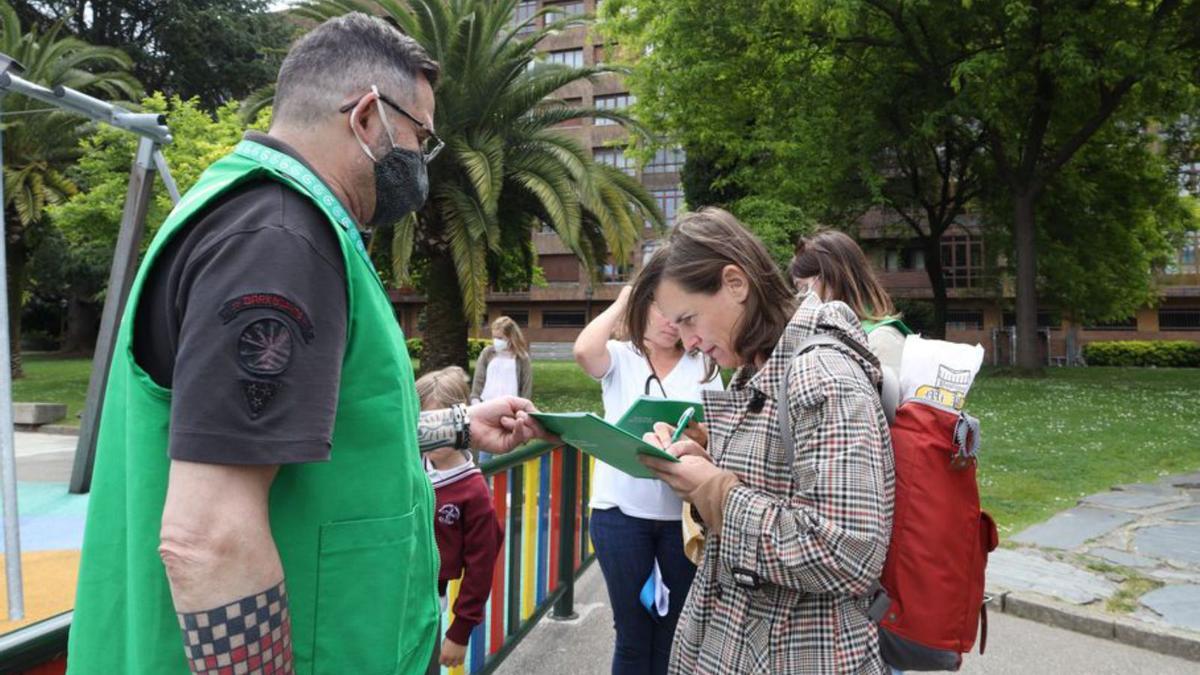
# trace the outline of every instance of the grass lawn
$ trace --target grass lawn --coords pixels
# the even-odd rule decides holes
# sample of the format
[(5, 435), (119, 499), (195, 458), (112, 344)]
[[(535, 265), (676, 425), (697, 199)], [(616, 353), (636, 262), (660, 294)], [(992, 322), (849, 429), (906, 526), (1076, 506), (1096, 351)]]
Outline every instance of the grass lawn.
[(67, 417), (60, 424), (77, 426), (81, 423), (78, 415), (82, 412), (85, 402), (92, 360), (79, 358), (59, 358), (48, 354), (28, 353), (23, 355), (23, 363), (26, 377), (13, 382), (13, 400), (20, 402), (36, 402), (65, 403), (68, 407)]
[[(1200, 469), (1200, 370), (1177, 369), (1061, 368), (1047, 370), (1044, 378), (1013, 377), (987, 368), (973, 387), (966, 409), (981, 420), (982, 442), (978, 475), (984, 508), (993, 514), (1003, 535), (1011, 535), (1072, 505), (1081, 497), (1124, 483), (1151, 481), (1164, 475)], [(599, 387), (570, 362), (538, 362), (534, 368), (534, 400), (540, 408), (559, 411), (578, 410), (602, 412)]]
[[(979, 478), (984, 507), (994, 515), (1003, 535), (1010, 535), (1074, 504), (1081, 497), (1123, 483), (1150, 481), (1164, 475), (1200, 469), (1200, 370), (1091, 368), (1048, 370), (1045, 378), (1012, 377), (986, 369), (975, 384), (966, 408), (983, 422)], [(86, 393), (90, 361), (82, 359), (58, 359), (43, 355), (25, 356), (27, 377), (14, 383), (14, 400), (68, 403), (68, 424), (77, 424)], [(539, 362), (534, 364), (534, 401), (542, 410), (602, 412), (599, 386), (571, 362)]]

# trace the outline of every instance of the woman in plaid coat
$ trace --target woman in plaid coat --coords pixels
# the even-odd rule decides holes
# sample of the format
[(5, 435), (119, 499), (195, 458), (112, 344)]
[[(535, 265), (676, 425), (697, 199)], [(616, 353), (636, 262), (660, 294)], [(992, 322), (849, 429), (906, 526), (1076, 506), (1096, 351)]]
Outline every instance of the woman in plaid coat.
[[(678, 326), (686, 349), (700, 349), (724, 367), (739, 368), (726, 392), (703, 392), (710, 437), (707, 449), (686, 438), (667, 448), (683, 461), (643, 460), (694, 508), (707, 530), (704, 556), (679, 622), (671, 660), (671, 672), (688, 675), (750, 673), (889, 673), (880, 655), (876, 626), (867, 615), (868, 595), (881, 571), (890, 537), (894, 471), (888, 430), (877, 392), (880, 372), (858, 321), (843, 303), (823, 303), (813, 294), (797, 302), (763, 245), (726, 211), (705, 209), (681, 218), (667, 245), (648, 262), (635, 284), (648, 284), (653, 292), (633, 295), (653, 298), (659, 310)], [(795, 453), (791, 463), (780, 437), (778, 405), (790, 406)], [(798, 343), (819, 332), (842, 342), (793, 355)], [(665, 447), (671, 428), (662, 424), (649, 439)], [(786, 381), (786, 401), (778, 401), (781, 383)]]

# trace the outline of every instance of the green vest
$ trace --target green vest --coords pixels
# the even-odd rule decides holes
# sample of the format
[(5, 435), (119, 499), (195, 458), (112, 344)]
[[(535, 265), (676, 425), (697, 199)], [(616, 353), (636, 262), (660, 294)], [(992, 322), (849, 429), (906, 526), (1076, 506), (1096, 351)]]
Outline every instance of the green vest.
[(347, 278), (348, 324), (330, 461), (282, 466), (270, 490), (271, 529), (282, 560), (289, 597), (296, 673), (387, 675), (423, 672), (428, 665), (436, 637), (439, 606), (437, 592), (438, 556), (433, 531), (433, 493), (420, 459), (416, 433), (419, 411), (410, 360), (390, 303), (351, 217), (320, 179), (289, 156), (245, 140), (233, 152), (211, 165), (175, 208), (151, 244), (132, 287), (116, 343), (101, 422), (68, 655), (70, 674), (185, 674), (189, 670), (163, 564), (157, 551), (169, 466), (167, 451), (171, 391), (156, 385), (134, 361), (132, 347), (134, 316), (149, 268), (166, 245), (198, 212), (237, 186), (251, 180), (273, 179), (313, 199), (339, 234)]
[(868, 335), (876, 329), (885, 326), (891, 326), (905, 336), (915, 334), (900, 318), (888, 316), (876, 321), (867, 319), (860, 321), (864, 331)]

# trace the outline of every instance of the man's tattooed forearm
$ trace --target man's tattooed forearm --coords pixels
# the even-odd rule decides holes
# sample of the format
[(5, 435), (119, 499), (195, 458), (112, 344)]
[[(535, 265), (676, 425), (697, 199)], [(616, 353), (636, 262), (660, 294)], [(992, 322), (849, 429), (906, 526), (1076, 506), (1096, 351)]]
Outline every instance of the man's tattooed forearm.
[(419, 450), (423, 453), (445, 447), (453, 447), (456, 441), (457, 433), (455, 422), (455, 416), (452, 409), (444, 409), (442, 410), (427, 411), (421, 413), (418, 427)]
[(290, 675), (294, 672), (290, 617), (285, 586), (283, 582), (276, 586), (228, 605), (206, 611), (177, 614), (184, 638), (185, 654), (192, 673), (211, 675), (233, 673)]

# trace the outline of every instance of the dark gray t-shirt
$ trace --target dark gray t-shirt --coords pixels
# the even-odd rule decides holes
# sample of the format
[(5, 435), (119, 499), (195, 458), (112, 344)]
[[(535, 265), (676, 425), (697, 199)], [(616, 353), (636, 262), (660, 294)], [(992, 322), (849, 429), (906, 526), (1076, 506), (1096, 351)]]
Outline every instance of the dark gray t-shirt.
[[(270, 179), (242, 185), (201, 213), (163, 249), (150, 271), (135, 315), (134, 358), (154, 381), (171, 390), (169, 457), (187, 461), (230, 464), (281, 464), (328, 460), (330, 453), (347, 322), (346, 277), (341, 250), (333, 226), (307, 197)], [(302, 160), (288, 145), (253, 131), (246, 137)]]

